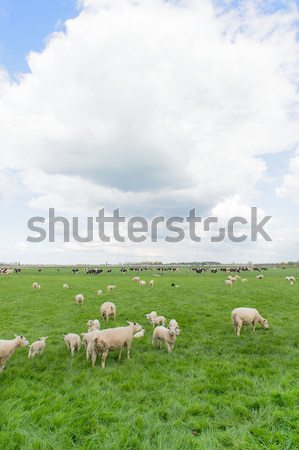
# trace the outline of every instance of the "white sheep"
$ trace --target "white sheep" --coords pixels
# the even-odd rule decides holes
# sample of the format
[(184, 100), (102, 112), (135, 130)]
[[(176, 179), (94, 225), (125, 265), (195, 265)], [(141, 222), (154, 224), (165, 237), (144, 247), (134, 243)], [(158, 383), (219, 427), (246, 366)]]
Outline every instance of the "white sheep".
[(247, 278), (242, 278), (241, 281), (243, 283), (247, 283), (248, 282)]
[(171, 319), (169, 322), (168, 328), (178, 328), (178, 329), (180, 328), (178, 323), (175, 319)]
[(140, 280), (139, 283), (140, 287), (144, 287), (146, 285), (146, 281), (142, 280)]
[(256, 278), (260, 280), (262, 280), (264, 277), (264, 275), (260, 274), (261, 275), (257, 275)]
[(35, 281), (32, 285), (32, 288), (35, 289), (40, 289), (40, 285), (36, 282)]
[(163, 316), (159, 316), (155, 317), (152, 317), (150, 320), (150, 322), (153, 326), (154, 327), (158, 325), (162, 325), (164, 327), (166, 323), (167, 319)]
[(157, 315), (156, 311), (152, 311), (151, 313), (145, 314), (145, 318), (148, 319), (148, 320), (151, 324), (151, 319), (157, 317)]
[(103, 293), (103, 291), (102, 290), (98, 290), (97, 292), (97, 296), (101, 296)]
[(176, 339), (180, 332), (179, 328), (175, 329), (174, 327), (170, 329), (163, 326), (159, 326), (154, 329), (152, 340), (152, 345), (155, 346), (158, 344), (160, 349), (161, 348), (162, 342), (163, 340), (169, 353), (173, 350)]
[(112, 291), (112, 290), (116, 289), (116, 285), (108, 285), (107, 288), (108, 292)]
[(231, 276), (231, 275), (227, 277), (227, 280), (229, 280), (233, 282), (234, 283), (235, 281), (236, 283), (238, 279), (234, 276)]
[(143, 329), (133, 335), (133, 338), (140, 338), (144, 337), (145, 333), (145, 329)]
[(96, 337), (92, 340), (91, 344), (92, 360), (92, 365), (94, 366), (96, 362), (97, 356), (100, 352), (102, 354), (101, 363), (101, 367), (105, 368), (106, 359), (110, 350), (120, 350), (119, 357), (119, 361), (121, 358), (123, 346), (127, 348), (127, 356), (130, 360), (130, 354), (133, 335), (142, 330), (142, 326), (137, 323), (128, 322), (129, 326), (106, 329), (99, 332)]
[(149, 285), (150, 283), (150, 287), (153, 287), (154, 285), (154, 280), (150, 280)]
[(141, 281), (140, 280), (140, 277), (133, 277), (132, 281), (137, 282)]
[(107, 322), (108, 322), (110, 317), (112, 317), (114, 321), (116, 317), (116, 307), (114, 303), (110, 302), (105, 302), (100, 306), (100, 310), (101, 318)]
[(287, 280), (290, 282), (296, 282), (296, 278), (293, 276), (287, 276), (286, 279)]
[(0, 373), (4, 370), (6, 363), (11, 357), (16, 350), (17, 348), (29, 345), (29, 343), (27, 339), (23, 336), (19, 336), (15, 335), (15, 338), (10, 340), (0, 340)]
[(92, 341), (96, 334), (100, 332), (99, 328), (94, 330), (86, 333), (81, 333), (82, 343), (86, 351), (86, 359), (88, 360), (91, 355), (91, 350), (90, 345)]
[(100, 328), (100, 324), (99, 320), (95, 319), (96, 320), (88, 320), (87, 324), (88, 328), (88, 332), (95, 331), (95, 330), (99, 330)]
[(69, 285), (65, 283), (63, 285), (64, 290), (65, 289), (69, 289)]
[(47, 335), (46, 337), (40, 337), (38, 341), (33, 342), (30, 346), (28, 356), (29, 359), (34, 357), (39, 354), (43, 354), (44, 351), (46, 346), (46, 339), (48, 339)]
[(70, 333), (66, 335), (64, 335), (64, 341), (68, 350), (69, 351), (70, 351), (72, 356), (74, 356), (75, 351), (79, 352), (81, 345), (81, 339), (79, 335), (74, 333)]
[(225, 279), (225, 285), (230, 286), (230, 288), (233, 284), (233, 281), (231, 279), (227, 279), (226, 281)]
[(75, 301), (77, 305), (82, 305), (84, 301), (84, 295), (82, 294), (77, 294), (75, 297)]
[(253, 332), (255, 329), (258, 322), (263, 328), (268, 329), (269, 325), (268, 321), (261, 316), (257, 309), (245, 307), (241, 307), (233, 310), (231, 314), (232, 324), (236, 332), (237, 336), (240, 336), (240, 332), (243, 325), (253, 324)]

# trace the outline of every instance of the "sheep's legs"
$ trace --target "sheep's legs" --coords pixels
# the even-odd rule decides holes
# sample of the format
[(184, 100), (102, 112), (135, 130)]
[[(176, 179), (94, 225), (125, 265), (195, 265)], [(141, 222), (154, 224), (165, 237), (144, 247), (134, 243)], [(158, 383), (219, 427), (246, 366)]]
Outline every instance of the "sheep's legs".
[(92, 367), (94, 367), (97, 359), (97, 354), (94, 352), (93, 351), (92, 358)]
[(104, 351), (102, 354), (101, 365), (102, 368), (105, 368), (105, 365), (106, 359), (108, 355), (108, 351)]
[(131, 346), (127, 346), (127, 358), (130, 359), (130, 354)]
[(120, 349), (118, 360), (119, 362), (121, 359), (122, 353), (122, 349)]
[(237, 336), (240, 337), (240, 333), (242, 326), (242, 324), (237, 324)]

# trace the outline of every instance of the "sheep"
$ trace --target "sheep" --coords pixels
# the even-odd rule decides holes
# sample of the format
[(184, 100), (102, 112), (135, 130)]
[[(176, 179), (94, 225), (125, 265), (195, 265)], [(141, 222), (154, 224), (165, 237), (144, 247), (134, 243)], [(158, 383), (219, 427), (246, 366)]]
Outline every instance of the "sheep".
[(149, 285), (150, 283), (150, 287), (153, 287), (154, 285), (154, 280), (150, 280)]
[(141, 281), (140, 280), (140, 277), (133, 277), (132, 281), (137, 282)]
[(169, 322), (168, 328), (179, 328), (178, 322), (174, 319), (171, 319)]
[(156, 316), (158, 317), (153, 317), (150, 319), (150, 323), (152, 323), (153, 327), (158, 326), (156, 325), (161, 325), (162, 323), (162, 326), (165, 326), (167, 319), (163, 316)]
[(138, 332), (133, 335), (133, 338), (140, 338), (144, 337), (145, 333), (145, 329), (142, 329), (142, 330)]
[(82, 294), (77, 294), (75, 297), (75, 301), (77, 305), (82, 305), (84, 301), (84, 295)]
[(23, 336), (19, 336), (15, 335), (15, 338), (10, 340), (0, 340), (0, 372), (3, 372), (4, 369), (7, 361), (9, 360), (18, 347), (21, 347), (29, 345), (29, 343), (27, 339)]
[(116, 285), (108, 285), (107, 288), (108, 292), (109, 292), (114, 289), (116, 289)]
[(46, 342), (45, 342), (48, 337), (40, 337), (38, 341), (33, 342), (30, 346), (28, 356), (29, 359), (34, 357), (39, 354), (43, 354), (44, 351), (46, 346)]
[(163, 340), (165, 344), (167, 349), (169, 353), (173, 350), (176, 339), (180, 332), (179, 328), (175, 329), (174, 327), (170, 329), (163, 326), (159, 326), (154, 329), (152, 340), (152, 344), (154, 348), (158, 343), (160, 349)]
[(100, 324), (99, 320), (95, 319), (96, 320), (88, 320), (87, 324), (88, 328), (88, 332), (95, 331), (95, 330), (99, 330), (100, 328)]
[(133, 335), (143, 329), (138, 323), (126, 322), (130, 325), (124, 327), (120, 327), (107, 329), (100, 331), (95, 338), (91, 341), (92, 366), (95, 365), (98, 353), (102, 353), (101, 362), (101, 367), (105, 368), (106, 359), (110, 350), (120, 350), (119, 355), (119, 361), (121, 358), (123, 346), (127, 348), (127, 358), (130, 359), (130, 354)]
[(152, 311), (151, 313), (145, 314), (145, 318), (148, 319), (148, 320), (151, 324), (151, 319), (157, 317), (157, 315), (156, 311)]
[(256, 325), (258, 322), (263, 328), (268, 329), (269, 325), (268, 321), (261, 316), (257, 309), (245, 307), (241, 307), (233, 310), (231, 314), (232, 324), (236, 332), (236, 334), (239, 338), (242, 325), (246, 325), (251, 324), (253, 325), (253, 332), (255, 331)]
[(287, 276), (286, 279), (290, 282), (296, 282), (296, 278), (293, 276)]
[(234, 276), (231, 276), (231, 275), (227, 277), (227, 280), (229, 280), (233, 282), (237, 282), (238, 279)]
[(225, 285), (230, 286), (230, 288), (233, 284), (233, 281), (231, 279), (227, 279), (226, 281), (225, 279)]
[(32, 285), (32, 288), (35, 289), (40, 289), (40, 285), (36, 282), (35, 281)]
[(114, 303), (110, 302), (105, 302), (100, 306), (100, 310), (101, 318), (107, 322), (108, 322), (110, 317), (112, 317), (114, 321), (116, 317), (116, 307)]
[(264, 275), (260, 274), (261, 275), (257, 275), (256, 278), (260, 280), (262, 280), (264, 277)]
[(79, 335), (74, 333), (70, 333), (66, 335), (64, 335), (64, 341), (68, 350), (69, 351), (70, 351), (72, 356), (74, 356), (75, 351), (79, 352), (81, 345), (81, 339)]
[(142, 280), (140, 280), (139, 283), (140, 287), (144, 287), (146, 285), (146, 281)]
[(97, 292), (97, 296), (101, 296), (103, 293), (103, 291), (102, 290), (98, 290)]
[(65, 283), (63, 285), (64, 290), (65, 289), (69, 289), (69, 285)]
[(90, 346), (92, 341), (96, 334), (100, 332), (99, 328), (94, 330), (86, 333), (81, 333), (82, 343), (86, 351), (86, 359), (88, 360), (91, 355), (91, 350)]
[(247, 283), (248, 279), (247, 281), (247, 278), (243, 278), (241, 279), (242, 283)]

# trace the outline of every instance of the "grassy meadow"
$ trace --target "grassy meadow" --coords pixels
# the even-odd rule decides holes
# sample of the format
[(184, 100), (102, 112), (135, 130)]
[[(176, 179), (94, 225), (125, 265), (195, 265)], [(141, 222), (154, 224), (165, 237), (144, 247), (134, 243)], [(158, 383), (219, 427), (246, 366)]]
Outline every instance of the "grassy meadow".
[[(285, 280), (285, 275), (299, 276), (299, 270), (268, 270), (263, 281), (256, 280), (254, 272), (243, 274), (249, 279), (247, 284), (238, 282), (231, 288), (224, 286), (225, 274), (197, 274), (183, 269), (181, 273), (168, 273), (154, 278), (155, 271), (142, 274), (142, 278), (148, 281), (153, 277), (156, 286), (141, 288), (132, 281), (133, 273), (121, 274), (117, 268), (109, 275), (86, 275), (82, 269), (74, 276), (69, 268), (58, 270), (52, 268), (38, 273), (36, 269), (23, 269), (21, 273), (0, 277), (0, 339), (11, 339), (16, 334), (24, 334), (31, 343), (41, 336), (49, 336), (44, 355), (28, 360), (28, 348), (18, 349), (8, 362), (5, 370), (0, 376), (0, 448), (5, 450), (22, 449), (40, 449), (163, 450), (201, 449), (208, 450), (228, 449), (233, 450), (294, 450), (299, 448), (299, 281), (292, 286)], [(132, 360), (127, 360), (125, 353), (119, 364), (117, 352), (110, 352), (106, 362), (106, 370), (101, 370), (99, 358), (95, 369), (86, 361), (83, 349), (73, 359), (66, 350), (62, 334), (85, 332), (87, 319), (99, 318), (99, 305), (108, 299), (116, 303), (117, 319), (108, 326), (124, 326), (127, 320), (140, 322), (147, 330), (144, 339), (133, 340)], [(172, 354), (168, 354), (164, 346), (162, 350), (153, 349), (151, 344), (152, 328), (143, 316), (152, 310), (178, 321), (182, 330)], [(269, 321), (271, 328), (265, 331), (258, 326), (254, 335), (249, 327), (242, 330), (240, 338), (235, 337), (230, 318), (231, 309), (240, 306), (256, 307)], [(82, 307), (75, 306), (74, 297), (80, 291), (86, 296)], [(107, 284), (117, 284), (117, 290), (106, 293)], [(32, 290), (34, 280), (41, 284), (41, 290)], [(105, 294), (98, 298), (95, 292), (102, 288)], [(69, 283), (71, 289), (62, 289), (62, 283)], [(178, 288), (171, 288), (171, 282), (178, 284)]]

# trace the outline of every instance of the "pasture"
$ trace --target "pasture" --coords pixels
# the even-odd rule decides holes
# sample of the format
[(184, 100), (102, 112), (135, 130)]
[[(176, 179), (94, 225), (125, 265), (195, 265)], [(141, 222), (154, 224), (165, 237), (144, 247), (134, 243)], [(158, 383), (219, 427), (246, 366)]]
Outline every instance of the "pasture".
[[(58, 272), (53, 268), (38, 273), (36, 269), (23, 269), (21, 273), (0, 277), (0, 339), (12, 339), (14, 334), (24, 334), (31, 343), (41, 336), (49, 336), (45, 353), (31, 360), (27, 358), (28, 348), (19, 348), (8, 362), (0, 378), (0, 449), (30, 449), (174, 450), (193, 449), (216, 450), (224, 449), (235, 450), (294, 450), (299, 448), (298, 425), (299, 381), (299, 281), (292, 286), (284, 279), (287, 274), (299, 277), (299, 270), (267, 270), (264, 280), (257, 280), (254, 272), (243, 274), (249, 279), (247, 284), (236, 283), (232, 288), (224, 286), (225, 274), (197, 274), (183, 269), (181, 273), (168, 273), (155, 278), (152, 272), (141, 275), (147, 281), (154, 278), (155, 286), (141, 288), (131, 280), (134, 275), (130, 273), (121, 274), (117, 268), (109, 275), (88, 276), (82, 270), (74, 276), (69, 267)], [(106, 300), (112, 300), (117, 306), (117, 320), (108, 324), (112, 327), (126, 325), (126, 320), (137, 321), (147, 329), (144, 339), (133, 340), (131, 361), (124, 354), (119, 364), (117, 352), (110, 352), (106, 362), (106, 370), (101, 370), (99, 359), (95, 368), (86, 360), (83, 349), (73, 359), (67, 351), (63, 339), (63, 334), (85, 332), (87, 319), (99, 318), (99, 305)], [(182, 330), (172, 354), (168, 354), (164, 346), (161, 350), (153, 349), (151, 344), (152, 328), (143, 316), (152, 310), (177, 320)], [(230, 318), (231, 309), (240, 306), (256, 307), (270, 323), (270, 330), (263, 330), (259, 325), (254, 335), (249, 327), (242, 329), (240, 338), (235, 337)], [(85, 295), (85, 302), (81, 307), (75, 305), (74, 297), (79, 291)], [(107, 293), (107, 284), (117, 284), (117, 290)], [(41, 284), (41, 290), (32, 290), (34, 280)], [(98, 298), (95, 292), (102, 288), (105, 294)], [(71, 289), (62, 289), (63, 283), (68, 283)], [(171, 282), (178, 284), (178, 288), (171, 288)]]

